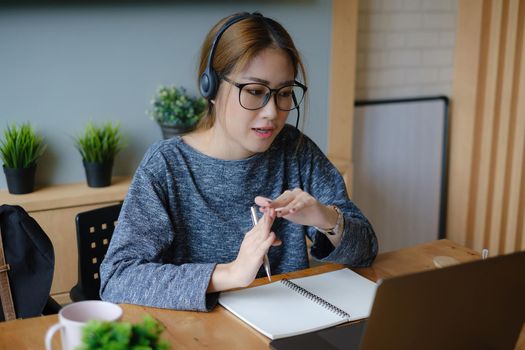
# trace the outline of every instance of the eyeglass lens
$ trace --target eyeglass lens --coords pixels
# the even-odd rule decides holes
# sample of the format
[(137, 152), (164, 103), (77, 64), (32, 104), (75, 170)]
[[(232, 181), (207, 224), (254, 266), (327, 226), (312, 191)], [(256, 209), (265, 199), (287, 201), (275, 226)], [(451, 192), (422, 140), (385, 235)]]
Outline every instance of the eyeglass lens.
[[(254, 83), (246, 85), (240, 90), (240, 102), (241, 106), (247, 109), (253, 110), (261, 108), (267, 104), (271, 97), (271, 92), (269, 88), (263, 85)], [(304, 91), (302, 87), (295, 85), (291, 85), (289, 86), (284, 86), (275, 91), (275, 99), (277, 107), (281, 110), (286, 111), (295, 109), (301, 102), (304, 96)], [(293, 97), (293, 96), (295, 96), (295, 101)]]

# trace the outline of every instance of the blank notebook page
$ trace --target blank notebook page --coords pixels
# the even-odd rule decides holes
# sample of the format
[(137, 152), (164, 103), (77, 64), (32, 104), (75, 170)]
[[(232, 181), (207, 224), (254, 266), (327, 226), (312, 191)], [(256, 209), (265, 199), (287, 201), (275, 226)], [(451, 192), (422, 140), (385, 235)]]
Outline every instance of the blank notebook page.
[(302, 295), (278, 281), (273, 283), (241, 290), (221, 293), (219, 303), (242, 320), (269, 338), (274, 339), (315, 331), (356, 319), (368, 317), (375, 292), (376, 284), (348, 269), (342, 269), (337, 271), (291, 280), (291, 281), (347, 312), (352, 317), (348, 318), (342, 317)]
[(325, 300), (350, 314), (350, 321), (366, 318), (369, 316), (373, 302), (377, 285), (373, 282), (365, 278), (349, 269), (343, 269), (319, 275), (296, 279), (291, 280), (296, 284), (321, 297)]

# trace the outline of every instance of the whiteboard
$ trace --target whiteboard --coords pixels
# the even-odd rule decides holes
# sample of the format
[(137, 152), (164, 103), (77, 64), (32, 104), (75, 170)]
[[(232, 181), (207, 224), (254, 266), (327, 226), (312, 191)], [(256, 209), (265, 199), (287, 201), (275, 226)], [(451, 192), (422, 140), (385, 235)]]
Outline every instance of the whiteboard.
[(447, 156), (448, 100), (445, 96), (424, 98), (356, 102), (353, 137), (353, 172), (352, 199), (372, 223), (377, 235), (381, 252), (389, 251), (430, 241), (444, 237), (446, 194), (446, 175)]

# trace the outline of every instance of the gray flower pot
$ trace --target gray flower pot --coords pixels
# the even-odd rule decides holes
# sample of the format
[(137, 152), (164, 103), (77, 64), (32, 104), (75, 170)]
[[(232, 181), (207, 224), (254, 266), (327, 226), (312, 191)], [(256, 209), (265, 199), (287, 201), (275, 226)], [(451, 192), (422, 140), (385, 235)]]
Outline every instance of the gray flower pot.
[(113, 159), (102, 163), (95, 163), (87, 162), (83, 159), (83, 164), (85, 169), (86, 175), (87, 183), (89, 187), (106, 187), (111, 185), (112, 172), (113, 164)]
[(14, 194), (23, 194), (30, 193), (34, 191), (36, 168), (36, 163), (32, 166), (27, 168), (9, 168), (3, 167), (6, 178), (7, 185), (9, 193)]
[(192, 127), (180, 127), (162, 124), (159, 124), (160, 127), (162, 132), (163, 139), (168, 139), (176, 136), (181, 135), (190, 131), (194, 128)]

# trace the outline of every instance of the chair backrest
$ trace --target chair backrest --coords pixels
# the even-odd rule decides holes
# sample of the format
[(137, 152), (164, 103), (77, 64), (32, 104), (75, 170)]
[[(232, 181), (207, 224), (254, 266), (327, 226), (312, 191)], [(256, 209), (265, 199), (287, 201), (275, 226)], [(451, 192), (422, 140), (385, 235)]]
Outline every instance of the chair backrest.
[[(48, 300), (52, 282), (55, 262), (52, 242), (38, 224), (22, 207), (13, 205), (0, 205), (0, 233), (5, 259), (5, 264), (1, 269), (2, 278), (6, 283), (2, 283), (1, 290), (4, 300), (9, 288), (17, 319), (40, 316)], [(7, 306), (8, 302), (0, 308), (0, 321), (11, 318), (11, 311), (4, 315), (3, 308)]]
[(77, 242), (78, 250), (78, 274), (79, 278), (78, 283), (71, 291), (70, 296), (73, 301), (94, 299), (95, 300), (100, 299), (99, 293), (100, 285), (99, 267), (107, 251), (120, 211), (122, 204), (118, 204), (84, 212), (78, 213), (76, 217)]

